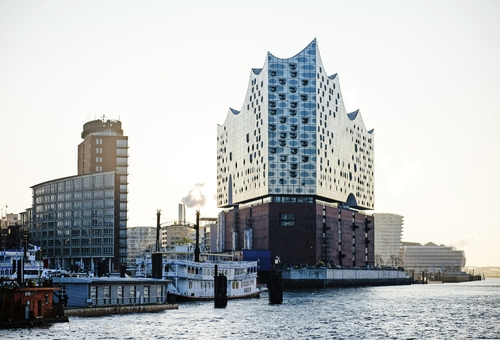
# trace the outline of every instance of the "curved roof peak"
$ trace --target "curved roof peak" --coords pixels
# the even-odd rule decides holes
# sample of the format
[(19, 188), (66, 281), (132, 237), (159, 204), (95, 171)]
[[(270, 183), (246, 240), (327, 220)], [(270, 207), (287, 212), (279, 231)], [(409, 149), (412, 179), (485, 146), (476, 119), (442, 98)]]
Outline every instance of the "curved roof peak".
[(359, 109), (357, 110), (347, 114), (348, 118), (352, 121), (352, 120), (356, 119), (357, 116), (359, 112)]
[[(364, 123), (361, 115), (361, 111), (359, 109), (347, 114), (348, 118), (352, 121), (358, 119), (361, 121), (358, 123), (362, 124), (363, 128), (366, 129), (366, 127)], [(367, 130), (367, 133), (372, 134), (373, 134), (374, 130), (375, 129), (370, 129), (372, 130)]]
[(292, 56), (293, 57), (284, 58), (280, 58), (274, 55), (270, 52), (268, 52), (268, 59), (270, 55), (271, 56), (272, 56), (279, 59), (291, 59), (302, 53), (304, 51), (311, 48), (317, 48), (317, 40), (315, 37), (308, 45), (299, 52)]

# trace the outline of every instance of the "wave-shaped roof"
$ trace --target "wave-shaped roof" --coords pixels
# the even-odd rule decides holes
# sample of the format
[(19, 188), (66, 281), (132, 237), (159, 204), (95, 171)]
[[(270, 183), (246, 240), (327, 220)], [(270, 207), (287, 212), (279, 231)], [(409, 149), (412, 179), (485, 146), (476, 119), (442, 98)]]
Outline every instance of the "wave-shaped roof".
[(348, 118), (352, 121), (355, 119), (356, 119), (357, 116), (359, 112), (359, 109), (357, 110), (347, 114)]

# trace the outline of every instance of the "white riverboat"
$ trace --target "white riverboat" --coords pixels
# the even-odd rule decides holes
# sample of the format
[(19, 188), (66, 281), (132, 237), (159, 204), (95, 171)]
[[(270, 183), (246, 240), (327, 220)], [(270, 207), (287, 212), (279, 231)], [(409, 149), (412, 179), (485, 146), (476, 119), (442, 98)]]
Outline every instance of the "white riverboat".
[(163, 261), (163, 278), (170, 280), (167, 290), (169, 302), (175, 302), (195, 300), (212, 300), (214, 297), (214, 286), (215, 266), (217, 266), (217, 272), (227, 277), (227, 299), (259, 297), (262, 292), (267, 289), (258, 285), (257, 278), (257, 261), (232, 261), (227, 259), (233, 258), (229, 255), (213, 254), (201, 254), (199, 263), (192, 260), (193, 252), (166, 252), (167, 257)]

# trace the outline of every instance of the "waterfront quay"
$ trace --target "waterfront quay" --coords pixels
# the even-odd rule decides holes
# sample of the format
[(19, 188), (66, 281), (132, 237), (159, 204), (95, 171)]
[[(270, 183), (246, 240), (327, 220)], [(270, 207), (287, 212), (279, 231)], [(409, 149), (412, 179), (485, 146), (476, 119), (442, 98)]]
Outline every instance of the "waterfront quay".
[(147, 313), (154, 312), (161, 312), (167, 310), (173, 310), (178, 309), (178, 304), (145, 304), (143, 305), (120, 305), (110, 306), (94, 307), (72, 308), (68, 308), (66, 311), (66, 316), (101, 316), (117, 314)]
[(282, 275), (283, 287), (288, 289), (303, 288), (318, 288), (341, 287), (378, 286), (404, 285), (408, 285), (412, 283), (412, 279), (403, 270), (395, 269), (365, 269), (343, 268), (287, 268), (282, 270)]

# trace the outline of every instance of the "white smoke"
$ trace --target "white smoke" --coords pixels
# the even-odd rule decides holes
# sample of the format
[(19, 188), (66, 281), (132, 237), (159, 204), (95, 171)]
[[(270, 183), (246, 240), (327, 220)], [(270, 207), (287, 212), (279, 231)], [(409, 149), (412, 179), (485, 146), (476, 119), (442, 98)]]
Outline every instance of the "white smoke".
[(202, 189), (205, 185), (205, 183), (196, 183), (189, 191), (187, 195), (181, 199), (181, 201), (186, 207), (190, 208), (197, 207), (201, 207), (205, 206), (206, 202), (206, 198), (202, 191)]

